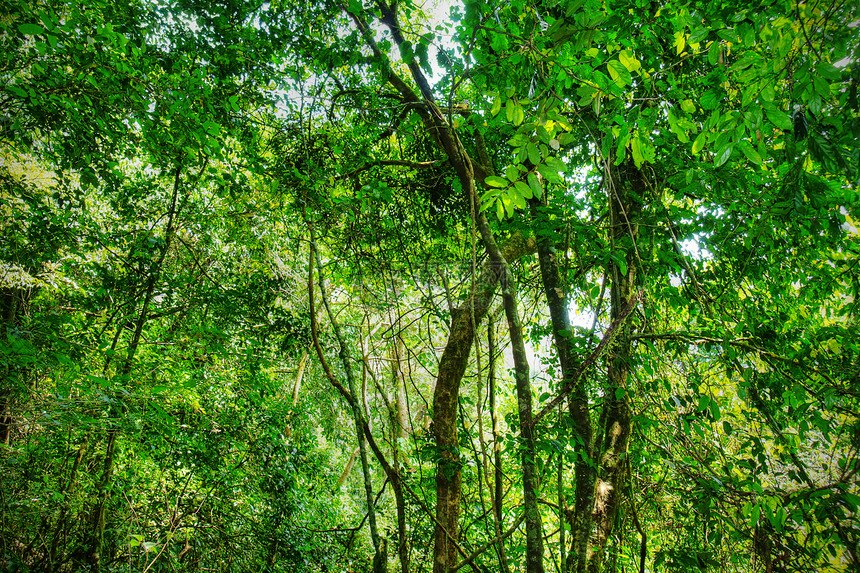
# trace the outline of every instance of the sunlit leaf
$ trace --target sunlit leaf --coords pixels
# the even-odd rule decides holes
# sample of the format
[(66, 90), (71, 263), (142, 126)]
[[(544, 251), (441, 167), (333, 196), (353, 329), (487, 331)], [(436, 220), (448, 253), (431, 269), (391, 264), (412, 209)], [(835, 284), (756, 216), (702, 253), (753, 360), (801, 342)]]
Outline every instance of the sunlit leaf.
[(492, 175), (485, 178), (484, 183), (492, 187), (501, 188), (508, 187), (509, 181), (502, 177)]
[(490, 112), (492, 116), (496, 116), (500, 112), (502, 103), (501, 102), (501, 96), (496, 96), (493, 101)]
[(734, 148), (734, 144), (730, 142), (721, 148), (716, 151), (714, 158), (714, 166), (718, 167), (722, 165), (727, 162), (731, 155)]
[(513, 112), (513, 116), (512, 121), (515, 126), (518, 126), (522, 124), (524, 120), (524, 109), (520, 103), (516, 104)]
[(638, 70), (641, 66), (639, 60), (633, 55), (632, 51), (628, 50), (624, 50), (619, 53), (619, 60), (629, 72), (634, 72)]
[(632, 77), (630, 71), (618, 60), (610, 60), (607, 65), (608, 71), (611, 77), (620, 88), (630, 84), (632, 81)]
[(538, 198), (542, 197), (542, 187), (539, 181), (537, 176), (532, 172), (527, 175), (527, 179), (528, 185), (532, 191), (534, 196)]
[(522, 181), (517, 181), (514, 185), (517, 192), (522, 196), (527, 199), (531, 199), (534, 195), (532, 190), (530, 186), (526, 183)]

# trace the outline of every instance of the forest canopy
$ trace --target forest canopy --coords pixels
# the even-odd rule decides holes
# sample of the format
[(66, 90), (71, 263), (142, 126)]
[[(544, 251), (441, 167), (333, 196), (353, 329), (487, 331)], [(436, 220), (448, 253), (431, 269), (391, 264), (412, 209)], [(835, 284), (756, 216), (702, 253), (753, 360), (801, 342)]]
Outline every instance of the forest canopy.
[(419, 0), (86, 0), (0, 0), (0, 568), (4, 571), (431, 572), (860, 572), (860, 103), (860, 15), (849, 0), (455, 0), (424, 4)]

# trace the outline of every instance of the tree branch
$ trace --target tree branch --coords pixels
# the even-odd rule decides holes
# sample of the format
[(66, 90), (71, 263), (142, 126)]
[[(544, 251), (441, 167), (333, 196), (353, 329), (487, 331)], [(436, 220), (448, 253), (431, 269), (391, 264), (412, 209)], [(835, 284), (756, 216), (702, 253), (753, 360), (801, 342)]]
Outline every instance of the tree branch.
[(601, 355), (616, 334), (636, 305), (641, 295), (640, 293), (633, 293), (627, 305), (622, 311), (620, 315), (613, 321), (600, 342), (592, 353), (585, 359), (580, 367), (572, 378), (556, 397), (547, 404), (544, 407), (534, 418), (534, 423), (536, 424), (556, 407), (574, 390), (576, 382), (583, 374)]

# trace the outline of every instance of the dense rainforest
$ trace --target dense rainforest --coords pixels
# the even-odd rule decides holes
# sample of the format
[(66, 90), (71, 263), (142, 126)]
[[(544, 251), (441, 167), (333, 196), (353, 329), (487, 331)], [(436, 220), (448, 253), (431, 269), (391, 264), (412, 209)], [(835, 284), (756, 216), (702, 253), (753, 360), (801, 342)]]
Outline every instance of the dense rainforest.
[(483, 572), (860, 572), (860, 10), (851, 0), (366, 0), (0, 0), (0, 570), (12, 572)]

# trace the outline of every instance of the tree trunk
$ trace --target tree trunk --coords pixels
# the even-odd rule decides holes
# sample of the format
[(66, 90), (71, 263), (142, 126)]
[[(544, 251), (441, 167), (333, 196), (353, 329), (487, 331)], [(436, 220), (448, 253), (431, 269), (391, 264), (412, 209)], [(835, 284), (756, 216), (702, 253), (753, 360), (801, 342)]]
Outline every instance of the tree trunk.
[(575, 445), (574, 450), (576, 455), (574, 465), (575, 497), (572, 512), (565, 511), (571, 532), (572, 544), (570, 555), (562, 557), (568, 572), (584, 573), (586, 566), (586, 559), (592, 523), (591, 518), (593, 502), (594, 482), (596, 475), (593, 460), (593, 433), (586, 388), (586, 379), (579, 371), (581, 361), (576, 358), (571, 346), (569, 312), (567, 307), (566, 288), (561, 276), (554, 242), (548, 237), (539, 239), (538, 250), (542, 281), (553, 328), (554, 342), (562, 375), (561, 390), (570, 394), (568, 405)]
[(506, 555), (504, 541), (502, 534), (505, 529), (502, 510), (503, 505), (503, 469), (501, 453), (501, 444), (498, 411), (496, 403), (496, 391), (495, 362), (496, 348), (493, 317), (488, 322), (487, 332), (489, 361), (488, 385), (493, 439), (493, 465), (494, 469), (493, 496), (492, 502), (495, 526), (495, 534), (498, 539), (496, 546), (500, 569), (504, 573), (510, 573), (510, 569)]
[(447, 573), (458, 561), (457, 552), (454, 542), (458, 536), (458, 523), (460, 507), (461, 475), (456, 418), (460, 384), (466, 368), (474, 336), (474, 330), (487, 313), (499, 278), (497, 268), (488, 262), (477, 282), (474, 292), (463, 305), (453, 311), (449, 337), (440, 361), (433, 401), (433, 419), (431, 428), (434, 436), (439, 458), (436, 470), (436, 489), (437, 497), (434, 562), (434, 573)]
[(523, 500), (526, 529), (526, 570), (530, 573), (543, 573), (543, 528), (539, 509), (537, 492), (539, 488), (536, 463), (532, 398), (530, 382), (529, 367), (517, 308), (516, 293), (513, 277), (509, 264), (497, 246), (485, 216), (480, 211), (475, 186), (470, 189), (479, 230), (492, 262), (500, 268), (502, 280), (502, 295), (509, 328), (512, 353), (514, 362), (521, 444), (521, 460), (523, 479)]
[(398, 536), (398, 546), (397, 551), (401, 567), (401, 573), (409, 573), (409, 552), (407, 536), (406, 511), (402, 480), (403, 472), (401, 461), (400, 443), (406, 436), (406, 429), (408, 422), (406, 383), (403, 367), (405, 348), (398, 324), (392, 351), (393, 358), (392, 365), (392, 380), (395, 386), (395, 414), (392, 423), (392, 446), (394, 454), (393, 470), (397, 477), (391, 481), (394, 490), (397, 514)]
[(354, 466), (360, 450), (356, 447), (350, 457), (347, 464), (341, 474), (336, 484), (337, 488), (341, 487), (345, 482), (352, 470)]
[[(436, 443), (438, 459), (436, 471), (437, 498), (433, 573), (446, 573), (457, 564), (460, 502), (462, 480), (457, 431), (457, 415), (460, 383), (465, 372), (476, 329), (487, 312), (494, 292), (503, 272), (497, 263), (487, 261), (466, 302), (453, 312), (449, 337), (440, 361), (434, 393), (432, 431)], [(418, 88), (418, 94), (392, 69), (387, 55), (377, 46), (372, 30), (362, 15), (347, 10), (347, 14), (354, 22), (379, 65), (384, 69), (387, 80), (421, 117), (428, 135), (446, 155), (470, 204), (475, 205), (477, 183), (484, 180), (489, 165), (474, 163), (455, 131), (449, 124), (445, 115), (436, 104), (429, 82), (409, 50), (401, 50), (401, 56)], [(396, 3), (389, 5), (380, 2), (381, 20), (389, 29), (398, 48), (403, 47), (405, 41), (399, 25)], [(502, 251), (502, 258), (510, 262), (525, 254), (523, 246), (529, 242), (515, 235)]]
[[(456, 418), (460, 384), (466, 368), (474, 337), (474, 330), (486, 316), (500, 277), (500, 269), (491, 261), (486, 261), (473, 289), (474, 293), (458, 308), (452, 311), (452, 321), (448, 340), (440, 361), (434, 396), (432, 430), (440, 457), (436, 470), (437, 502), (435, 542), (437, 549), (434, 554), (434, 573), (445, 573), (458, 562), (457, 549), (452, 540), (457, 540), (461, 485), (460, 464)], [(507, 261), (514, 261), (535, 249), (535, 242), (516, 235), (501, 250)]]
[[(594, 505), (595, 534), (588, 560), (587, 573), (597, 573), (601, 571), (607, 543), (614, 526), (628, 478), (624, 463), (627, 453), (631, 429), (631, 411), (628, 392), (628, 380), (630, 376), (630, 326), (625, 322), (614, 340), (607, 359), (607, 378), (604, 391), (601, 434), (595, 448), (598, 458), (598, 478), (595, 486)], [(618, 175), (607, 179), (606, 184), (609, 194), (611, 230), (611, 247), (615, 253), (621, 250), (622, 256), (613, 257), (609, 269), (611, 280), (611, 317), (613, 321), (622, 316), (631, 301), (636, 297), (638, 260), (636, 245), (638, 234), (637, 218), (641, 209), (642, 196), (647, 188), (642, 173), (627, 162), (621, 167)]]

